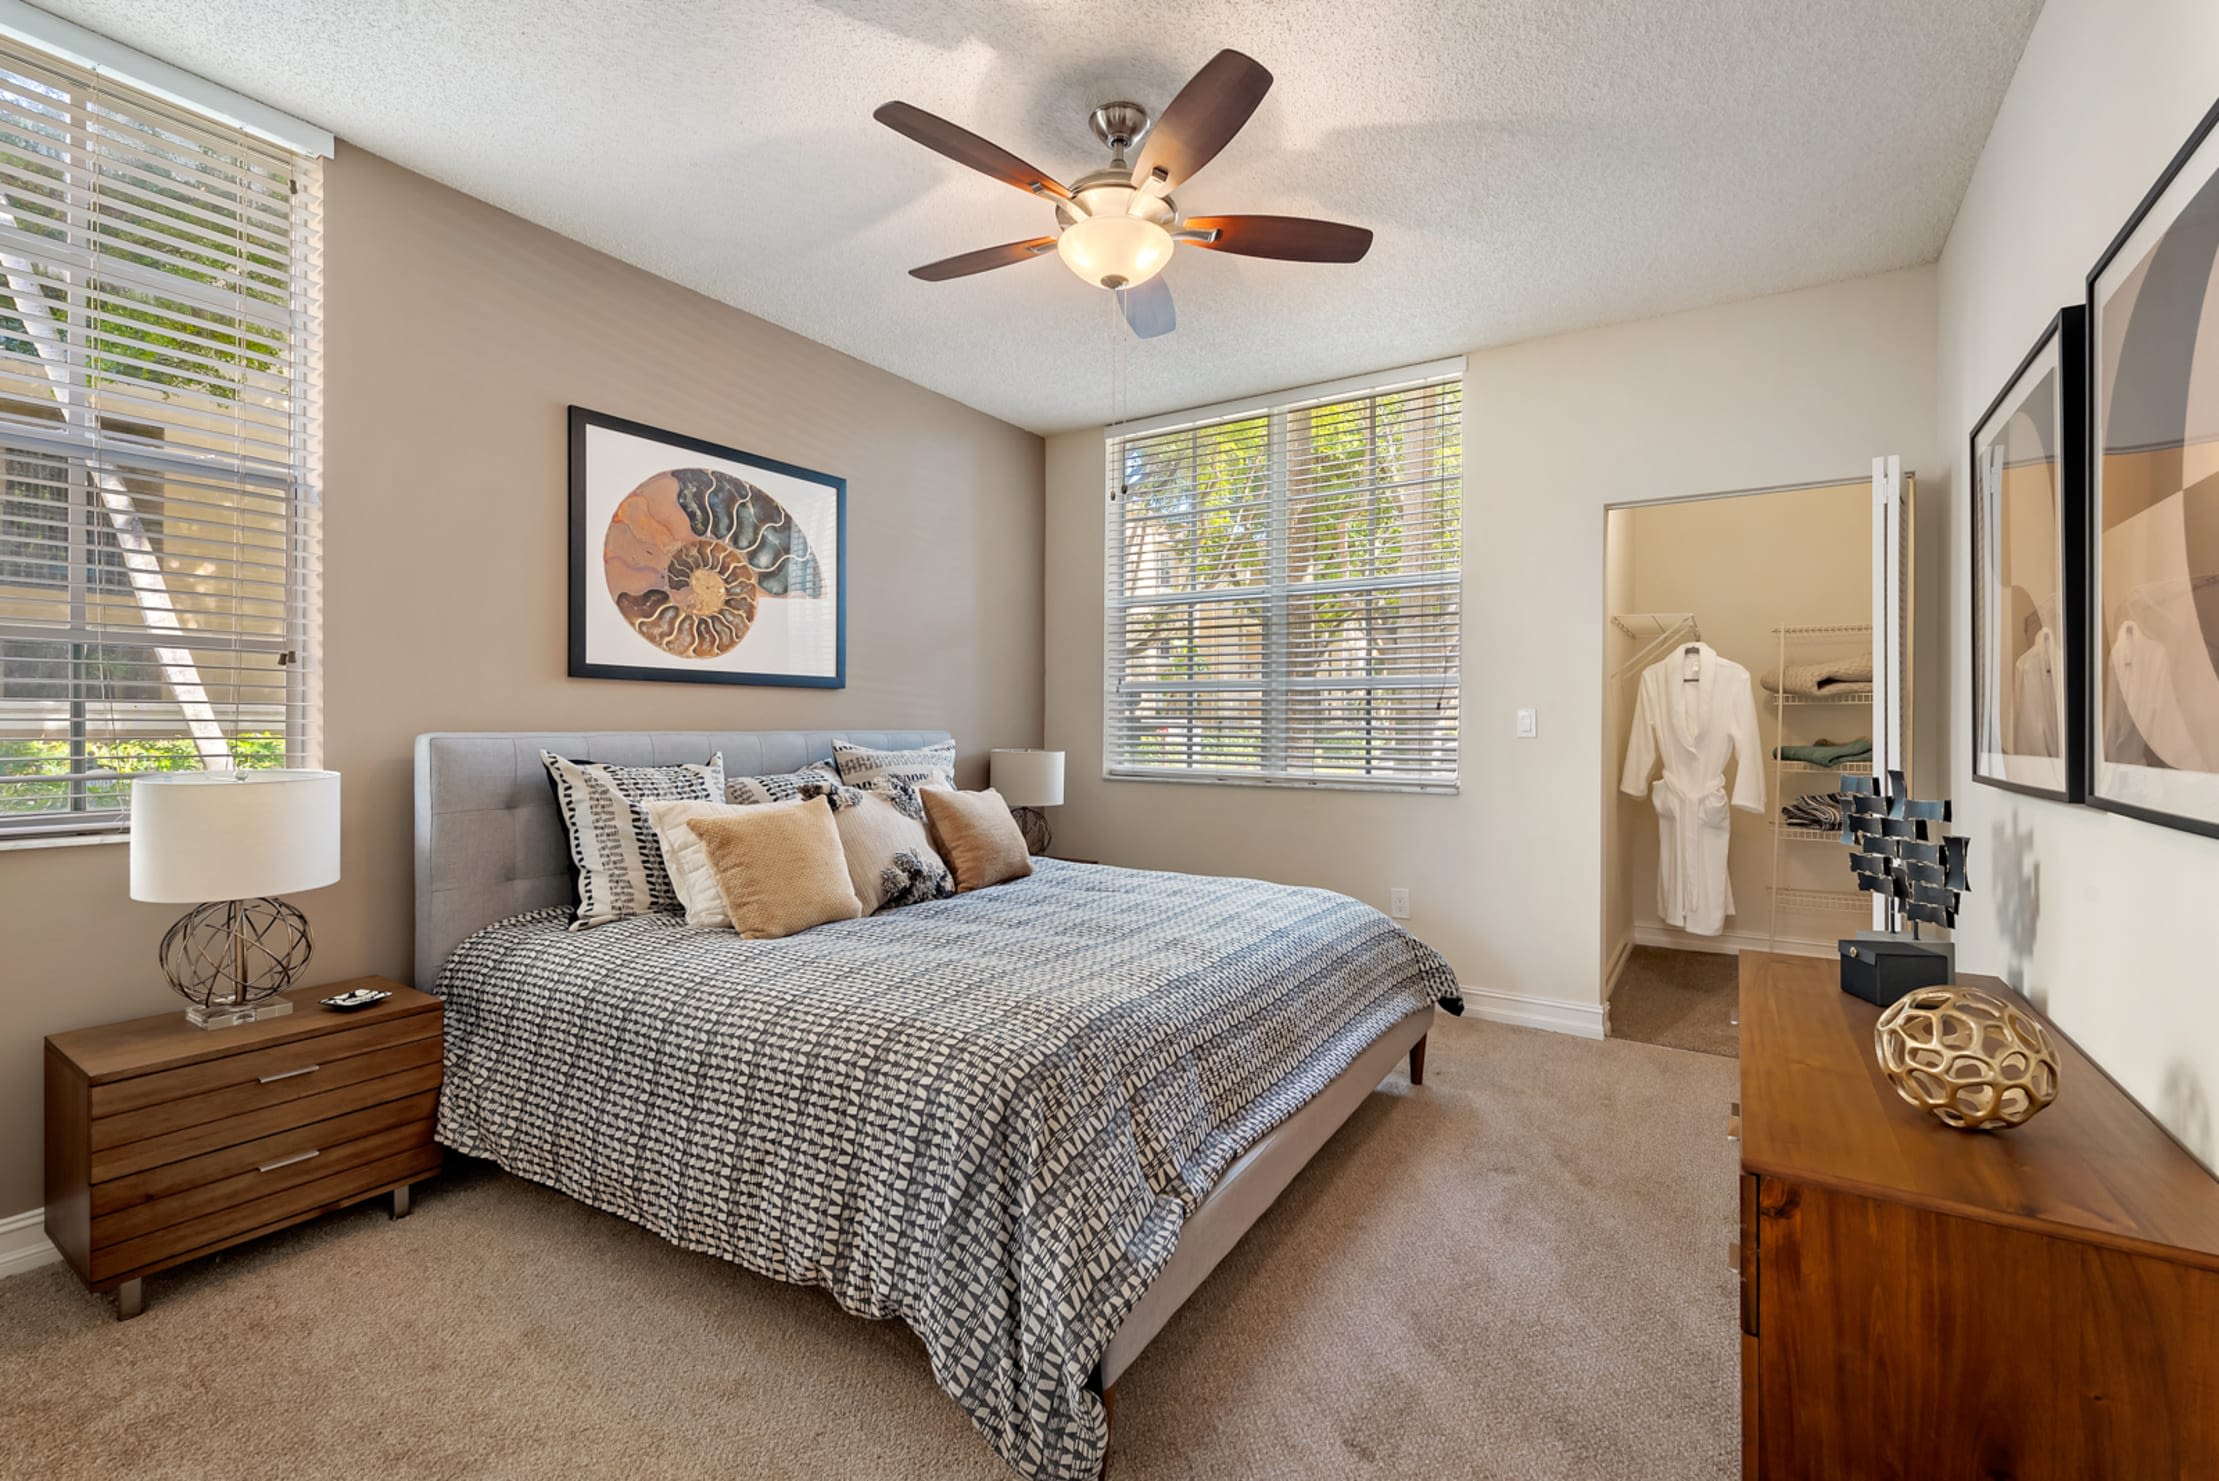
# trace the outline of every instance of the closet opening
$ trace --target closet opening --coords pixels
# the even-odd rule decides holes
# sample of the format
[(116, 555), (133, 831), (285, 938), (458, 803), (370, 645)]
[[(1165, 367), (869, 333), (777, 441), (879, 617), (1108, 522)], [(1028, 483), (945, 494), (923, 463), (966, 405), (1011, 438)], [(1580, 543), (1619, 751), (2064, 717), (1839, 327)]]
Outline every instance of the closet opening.
[(1876, 728), (1875, 674), (1891, 671), (1875, 641), (1875, 612), (1885, 614), (1875, 578), (1877, 475), (1836, 482), (1709, 495), (1609, 509), (1605, 537), (1605, 992), (1611, 1036), (1728, 1056), (1738, 1053), (1738, 953), (1746, 948), (1833, 956), (1837, 941), (1871, 924), (1870, 898), (1856, 891), (1839, 838), (1841, 773), (1872, 774)]

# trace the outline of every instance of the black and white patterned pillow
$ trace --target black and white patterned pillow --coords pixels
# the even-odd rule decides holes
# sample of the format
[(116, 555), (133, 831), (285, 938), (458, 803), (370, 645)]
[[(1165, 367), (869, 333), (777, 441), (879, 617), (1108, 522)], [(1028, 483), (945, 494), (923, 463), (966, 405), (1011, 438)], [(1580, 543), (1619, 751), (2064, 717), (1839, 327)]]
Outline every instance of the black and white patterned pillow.
[(737, 805), (750, 805), (788, 801), (806, 795), (804, 788), (839, 784), (839, 775), (830, 759), (813, 763), (793, 773), (729, 777), (725, 784), (723, 801)]
[(954, 787), (955, 746), (952, 741), (912, 750), (881, 750), (858, 746), (835, 738), (833, 758), (841, 783), (853, 787), (866, 787), (885, 778), (900, 781), (914, 787)]
[(577, 872), (578, 900), (571, 930), (581, 930), (628, 917), (683, 908), (670, 878), (654, 825), (642, 804), (650, 800), (718, 800), (725, 792), (721, 753), (704, 763), (657, 767), (637, 767), (573, 761), (542, 750), (569, 836), (572, 861)]

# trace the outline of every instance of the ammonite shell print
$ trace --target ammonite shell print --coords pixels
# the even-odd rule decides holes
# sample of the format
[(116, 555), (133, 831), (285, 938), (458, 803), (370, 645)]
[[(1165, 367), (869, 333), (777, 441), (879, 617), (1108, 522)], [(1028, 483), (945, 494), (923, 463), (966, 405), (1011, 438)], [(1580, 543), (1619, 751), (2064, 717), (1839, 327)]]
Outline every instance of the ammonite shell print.
[(762, 489), (722, 471), (683, 467), (654, 475), (624, 497), (613, 513), (604, 540), (604, 570), (609, 592), (622, 615), (641, 636), (672, 656), (699, 660), (717, 657), (735, 647), (751, 629), (761, 599), (821, 597), (824, 583), (817, 559), (790, 513)]

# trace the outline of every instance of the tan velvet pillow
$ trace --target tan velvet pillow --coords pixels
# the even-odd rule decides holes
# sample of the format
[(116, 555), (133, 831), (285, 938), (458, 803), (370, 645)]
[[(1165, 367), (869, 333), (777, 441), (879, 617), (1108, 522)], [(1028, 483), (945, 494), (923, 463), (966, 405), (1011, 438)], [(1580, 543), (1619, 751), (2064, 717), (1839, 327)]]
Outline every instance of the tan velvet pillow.
[(933, 788), (920, 791), (938, 850), (954, 873), (958, 894), (1030, 875), (1033, 871), (1030, 855), (1020, 830), (1002, 796), (991, 788), (974, 793)]
[(819, 924), (860, 917), (864, 912), (851, 884), (845, 854), (829, 802), (820, 797), (745, 807), (724, 816), (693, 819), (686, 824), (701, 841), (732, 926), (746, 939), (780, 939)]

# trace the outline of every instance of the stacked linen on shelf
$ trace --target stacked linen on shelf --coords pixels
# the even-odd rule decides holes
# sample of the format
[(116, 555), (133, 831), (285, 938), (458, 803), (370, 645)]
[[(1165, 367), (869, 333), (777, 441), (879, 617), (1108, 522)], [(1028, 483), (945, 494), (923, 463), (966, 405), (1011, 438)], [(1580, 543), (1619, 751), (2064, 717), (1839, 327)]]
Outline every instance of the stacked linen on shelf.
[(1774, 748), (1773, 755), (1777, 760), (1831, 767), (1871, 760), (1872, 744), (1869, 738), (1837, 743), (1822, 739), (1814, 743), (1783, 745)]
[(1867, 653), (1815, 660), (1811, 662), (1785, 665), (1784, 671), (1767, 671), (1760, 681), (1765, 690), (1795, 696), (1831, 698), (1871, 693), (1874, 676), (1872, 657)]
[(1793, 829), (1839, 833), (1843, 826), (1843, 820), (1851, 805), (1844, 793), (1814, 793), (1800, 796), (1783, 805), (1780, 811), (1782, 825)]

